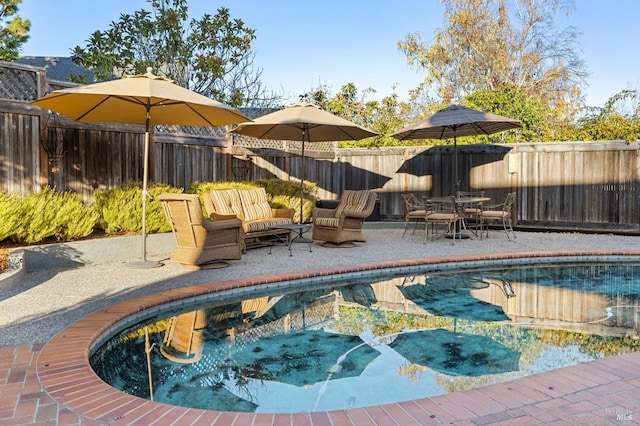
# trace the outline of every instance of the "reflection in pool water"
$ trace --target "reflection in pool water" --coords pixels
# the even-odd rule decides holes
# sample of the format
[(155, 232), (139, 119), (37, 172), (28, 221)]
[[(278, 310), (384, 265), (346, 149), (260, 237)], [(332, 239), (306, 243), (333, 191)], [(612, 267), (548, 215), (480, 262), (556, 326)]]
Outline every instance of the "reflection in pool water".
[[(395, 271), (378, 272), (378, 280), (350, 279), (284, 293), (257, 288), (253, 300), (230, 299), (191, 305), (165, 319), (153, 318), (118, 334), (94, 353), (91, 361), (97, 373), (108, 383), (128, 393), (148, 398), (152, 389), (154, 400), (170, 404), (217, 410), (275, 412), (324, 411), (416, 399), (478, 387), (612, 355), (637, 350), (639, 329), (640, 265), (609, 264), (567, 265), (480, 270), (457, 273), (398, 275)], [(145, 330), (150, 340), (145, 354)], [(150, 378), (147, 368), (147, 354), (151, 363)]]

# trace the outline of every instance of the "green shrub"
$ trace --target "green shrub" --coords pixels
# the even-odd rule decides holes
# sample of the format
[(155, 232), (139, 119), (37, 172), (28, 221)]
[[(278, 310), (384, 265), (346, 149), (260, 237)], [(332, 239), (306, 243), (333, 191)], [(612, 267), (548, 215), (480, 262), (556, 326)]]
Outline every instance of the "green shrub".
[(260, 186), (255, 183), (251, 182), (223, 181), (209, 182), (203, 182), (195, 181), (190, 187), (187, 191), (187, 193), (195, 194), (199, 195), (201, 199), (204, 194), (212, 190), (239, 189), (246, 189), (257, 188)]
[(45, 187), (40, 193), (27, 195), (22, 201), (19, 210), (19, 224), (16, 229), (15, 237), (16, 241), (30, 244), (39, 242), (54, 236), (58, 241), (67, 241), (87, 236), (93, 232), (98, 216), (94, 208), (85, 204), (80, 195), (69, 191), (60, 193), (49, 187)]
[[(300, 182), (292, 181), (285, 181), (278, 179), (269, 179), (267, 180), (257, 180), (255, 183), (265, 188), (266, 192), (274, 195), (283, 195), (291, 197), (300, 197)], [(311, 199), (315, 200), (315, 196), (317, 185), (314, 183), (305, 181), (303, 188), (303, 197), (307, 199)]]
[(15, 235), (17, 229), (20, 223), (20, 217), (19, 215), (21, 203), (21, 197), (16, 194), (11, 194), (0, 189), (0, 241), (4, 240)]
[[(300, 202), (300, 197), (298, 196), (293, 197), (284, 195), (278, 195), (273, 197), (270, 201), (270, 205), (275, 208), (291, 208), (295, 210), (293, 221), (297, 224), (299, 222)], [(315, 200), (304, 199), (302, 208), (304, 213), (303, 220), (309, 222), (312, 216), (312, 212), (315, 207)]]
[[(165, 216), (164, 212), (160, 203), (158, 200), (158, 196), (164, 193), (183, 193), (182, 188), (176, 188), (169, 185), (154, 184), (148, 188), (150, 198), (148, 199), (147, 206), (147, 225), (146, 229), (147, 233), (162, 233), (171, 231), (171, 227)], [(140, 225), (140, 231), (141, 229), (141, 223)]]
[[(267, 193), (271, 194), (270, 203), (274, 208), (291, 208), (295, 209), (294, 222), (298, 223), (300, 218), (300, 195), (301, 187), (300, 182), (290, 181), (285, 181), (278, 179), (270, 179), (268, 180), (258, 180), (254, 183), (264, 187)], [(304, 221), (310, 221), (316, 201), (316, 196), (315, 196), (317, 184), (305, 181), (302, 189), (303, 203), (303, 217)]]
[[(140, 233), (142, 229), (142, 183), (132, 182), (109, 189), (95, 192), (95, 207), (99, 215), (98, 226), (108, 234)], [(146, 233), (152, 233), (167, 232), (171, 230), (170, 226), (165, 217), (157, 197), (163, 193), (181, 193), (183, 189), (178, 189), (168, 185), (158, 184), (149, 184), (148, 189), (149, 197), (146, 204)]]

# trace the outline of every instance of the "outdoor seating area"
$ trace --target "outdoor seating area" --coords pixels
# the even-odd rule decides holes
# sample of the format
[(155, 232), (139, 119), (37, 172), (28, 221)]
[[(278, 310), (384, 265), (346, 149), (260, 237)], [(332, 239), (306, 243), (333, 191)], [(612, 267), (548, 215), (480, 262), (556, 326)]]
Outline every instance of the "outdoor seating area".
[(403, 238), (406, 234), (411, 221), (414, 222), (412, 234), (414, 234), (419, 222), (424, 222), (424, 240), (427, 241), (441, 238), (445, 236), (451, 239), (454, 245), (456, 239), (477, 238), (489, 237), (489, 222), (498, 222), (510, 241), (515, 235), (511, 219), (513, 206), (516, 200), (516, 192), (510, 192), (500, 204), (488, 204), (492, 199), (484, 196), (485, 191), (479, 190), (477, 191), (458, 191), (455, 196), (437, 197), (424, 197), (421, 202), (414, 193), (402, 194), (405, 216)]

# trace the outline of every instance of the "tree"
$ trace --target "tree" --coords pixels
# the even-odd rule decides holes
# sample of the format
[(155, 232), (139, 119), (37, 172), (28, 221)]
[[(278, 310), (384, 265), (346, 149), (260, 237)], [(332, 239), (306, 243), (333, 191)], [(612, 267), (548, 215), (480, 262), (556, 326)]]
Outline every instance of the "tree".
[(367, 96), (374, 90), (369, 88), (359, 93), (354, 83), (346, 83), (341, 88), (340, 92), (334, 95), (330, 94), (327, 87), (323, 85), (313, 88), (299, 97), (301, 101), (313, 103), (327, 111), (379, 133), (379, 136), (357, 141), (344, 141), (339, 143), (341, 148), (370, 148), (388, 146), (398, 146), (410, 144), (418, 144), (418, 141), (400, 141), (388, 135), (404, 126), (419, 109), (414, 107), (417, 103), (417, 98), (420, 94), (420, 90), (410, 91), (410, 101), (400, 101), (398, 96), (395, 92), (378, 101), (367, 100)]
[(551, 111), (539, 96), (528, 94), (516, 86), (511, 84), (489, 91), (476, 91), (465, 98), (470, 107), (504, 116), (516, 118), (522, 122), (523, 128), (517, 131), (503, 132), (485, 136), (477, 136), (472, 140), (476, 141), (491, 142), (498, 141), (506, 143), (521, 141), (541, 141), (549, 138), (554, 129), (549, 125)]
[[(399, 49), (404, 52), (410, 65), (427, 70), (427, 84), (435, 90), (445, 103), (456, 101), (478, 91), (491, 91), (506, 85), (514, 85), (529, 95), (539, 96), (554, 113), (556, 122), (565, 122), (573, 119), (581, 104), (581, 88), (585, 79), (584, 63), (579, 54), (578, 31), (572, 26), (558, 31), (554, 22), (555, 15), (561, 12), (570, 13), (570, 0), (439, 0), (444, 4), (447, 26), (437, 31), (433, 43), (429, 45), (423, 42), (419, 34), (410, 34), (405, 40), (398, 43)], [(508, 8), (512, 4), (515, 10)]]
[(17, 13), (18, 7), (22, 0), (0, 0), (0, 60), (9, 61), (15, 61), (19, 56), (22, 44), (28, 40), (29, 36), (28, 34), (31, 26), (30, 21), (22, 19)]
[(92, 69), (98, 81), (116, 77), (123, 73), (131, 74), (144, 73), (148, 67), (152, 67), (155, 73), (163, 75), (173, 80), (179, 85), (232, 106), (259, 107), (273, 104), (279, 97), (272, 93), (268, 94), (260, 80), (262, 70), (254, 66), (255, 54), (250, 45), (256, 39), (255, 30), (247, 27), (242, 20), (231, 18), (229, 9), (220, 8), (215, 15), (206, 14), (200, 19), (188, 19), (187, 0), (148, 0), (152, 8), (151, 12), (143, 9), (130, 14), (121, 14), (118, 21), (112, 22), (108, 30), (94, 32), (89, 38), (85, 47), (76, 46), (72, 52), (72, 60), (77, 64)]
[(623, 140), (631, 142), (640, 140), (640, 93), (636, 90), (623, 90), (609, 99), (602, 108), (593, 107), (586, 110), (586, 114), (580, 118), (577, 132), (576, 139), (593, 140)]

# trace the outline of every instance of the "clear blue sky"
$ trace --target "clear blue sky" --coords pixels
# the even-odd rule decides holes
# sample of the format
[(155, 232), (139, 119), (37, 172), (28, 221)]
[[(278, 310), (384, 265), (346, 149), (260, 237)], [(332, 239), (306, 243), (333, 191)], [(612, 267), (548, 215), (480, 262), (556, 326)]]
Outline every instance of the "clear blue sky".
[[(353, 82), (360, 92), (370, 86), (378, 92), (369, 99), (377, 99), (392, 92), (392, 87), (397, 84), (396, 91), (402, 98), (421, 81), (422, 75), (408, 67), (405, 56), (395, 46), (410, 33), (419, 32), (424, 40), (430, 41), (438, 28), (446, 24), (442, 13), (443, 7), (435, 0), (397, 0), (393, 2), (378, 0), (326, 0), (318, 1), (296, 0), (190, 0), (190, 15), (199, 18), (205, 13), (214, 14), (219, 7), (229, 7), (232, 17), (242, 19), (246, 25), (257, 30), (256, 65), (263, 69), (262, 81), (270, 90), (283, 91), (291, 96), (289, 101), (294, 102), (298, 95), (320, 84), (327, 85), (334, 94), (346, 83)], [(607, 99), (621, 90), (640, 88), (640, 27), (637, 23), (640, 12), (640, 0), (576, 0), (576, 13), (562, 23), (576, 26), (582, 33), (580, 40), (589, 74), (586, 100), (588, 105), (602, 106)], [(141, 0), (81, 1), (77, 0), (23, 0), (19, 13), (32, 23), (31, 38), (24, 46), (22, 56), (69, 56), (71, 49), (77, 45), (84, 46), (90, 34), (96, 30), (104, 30), (123, 13), (131, 13), (142, 8), (150, 10), (149, 2)]]

